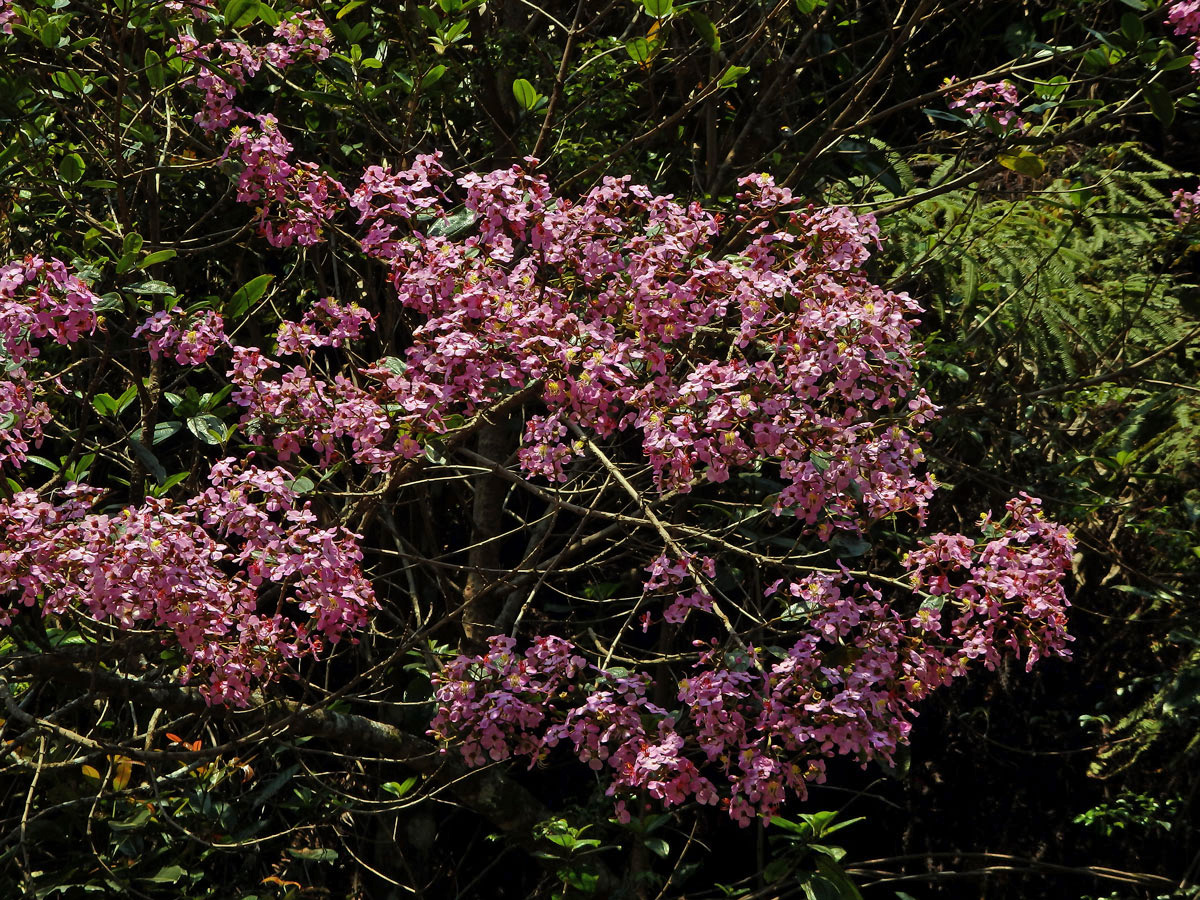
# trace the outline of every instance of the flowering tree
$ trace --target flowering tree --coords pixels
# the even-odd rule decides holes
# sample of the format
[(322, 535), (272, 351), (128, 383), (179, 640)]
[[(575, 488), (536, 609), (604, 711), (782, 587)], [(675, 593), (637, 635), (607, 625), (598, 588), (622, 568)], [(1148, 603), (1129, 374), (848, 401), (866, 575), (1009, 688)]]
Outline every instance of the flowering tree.
[[(47, 67), (47, 83), (22, 100), (32, 134), (49, 132), (36, 104), (90, 98), (110, 114), (114, 149), (93, 160), (87, 131), (55, 144), (56, 237), (7, 239), (20, 250), (0, 270), (0, 336), (7, 365), (0, 386), (0, 593), (7, 723), (30, 798), (48, 765), (69, 773), (64, 804), (96, 799), (113, 831), (138, 834), (50, 879), (30, 858), (27, 830), (51, 823), (51, 802), (13, 833), (23, 890), (96, 884), (207, 892), (219, 852), (276, 840), (294, 860), (331, 863), (340, 853), (312, 825), (262, 837), (242, 820), (288, 786), (302, 766), (335, 799), (297, 792), (302, 810), (368, 815), (449, 800), (546, 859), (554, 890), (604, 894), (620, 886), (587, 826), (631, 850), (629, 885), (643, 891), (656, 857), (674, 853), (653, 831), (675, 816), (752, 826), (788, 813), (843, 760), (894, 769), (925, 697), (975, 670), (1068, 655), (1065, 582), (1075, 541), (1023, 491), (961, 534), (927, 527), (938, 486), (922, 450), (939, 409), (923, 388), (921, 300), (881, 284), (874, 257), (885, 243), (875, 215), (798, 190), (800, 166), (825, 154), (849, 125), (845, 106), (786, 177), (743, 173), (720, 195), (729, 164), (710, 159), (705, 203), (581, 164), (556, 178), (550, 135), (565, 99), (584, 3), (564, 30), (563, 62), (549, 99), (524, 78), (511, 85), (521, 115), (545, 114), (521, 161), (473, 168), (450, 146), (419, 153), (380, 142), (354, 166), (354, 127), (326, 158), (294, 102), (318, 100), (325, 111), (383, 102), (359, 41), (339, 44), (330, 30), (359, 4), (317, 12), (235, 1), (118, 5), (80, 13), (2, 5), (0, 19), (9, 43)], [(1092, 126), (1084, 117), (1059, 130), (1003, 76), (1015, 68), (932, 88), (928, 99), (962, 131), (968, 164), (1035, 178), (1046, 166), (1035, 142)], [(684, 18), (715, 55), (720, 22), (646, 1), (649, 37), (615, 47), (649, 74)], [(443, 2), (418, 14), (445, 52), (478, 24), (479, 4)], [(413, 118), (447, 66), (395, 73)], [(497, 763), (512, 759), (564, 773), (559, 796)], [(697, 98), (734, 88), (750, 67), (716, 62)], [(855, 892), (831, 853), (799, 878)], [(86, 26), (118, 28), (110, 56), (92, 59)], [(313, 750), (345, 759), (329, 779), (312, 769)], [(279, 864), (250, 883), (300, 888)], [(353, 871), (394, 880), (342, 843)], [(1168, 13), (1177, 34), (1194, 33), (1183, 3)], [(819, 28), (836, 5), (798, 3)], [(1158, 86), (1143, 98), (1164, 119)], [(87, 62), (53, 69), (62, 52)], [(202, 211), (215, 185), (226, 199)]]

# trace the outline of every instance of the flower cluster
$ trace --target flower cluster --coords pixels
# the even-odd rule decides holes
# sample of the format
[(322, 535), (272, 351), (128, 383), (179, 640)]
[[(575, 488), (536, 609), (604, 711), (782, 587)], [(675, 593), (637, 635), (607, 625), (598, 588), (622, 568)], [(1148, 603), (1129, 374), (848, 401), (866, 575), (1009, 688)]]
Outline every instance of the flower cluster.
[[(989, 669), (999, 663), (1003, 646), (1026, 655), (1027, 670), (1043, 655), (1068, 656), (1065, 608), (1069, 606), (1062, 584), (1063, 574), (1070, 566), (1074, 543), (1066, 529), (1045, 519), (1038, 500), (1023, 494), (1006, 504), (1006, 518), (997, 524), (988, 515), (981, 522), (985, 539), (979, 543), (961, 535), (938, 534), (905, 558), (914, 588), (942, 601), (952, 601), (958, 614), (951, 623), (950, 636), (958, 648), (946, 663), (956, 667), (968, 659), (982, 657)], [(931, 630), (941, 630), (939, 625), (920, 623)]]
[(1195, 71), (1200, 72), (1200, 0), (1174, 0), (1167, 6), (1167, 23), (1172, 26), (1176, 35), (1187, 37), (1193, 42), (1193, 60), (1190, 67)]
[(194, 18), (200, 21), (207, 21), (214, 7), (214, 0), (167, 0), (165, 7), (169, 12), (180, 12), (186, 8)]
[[(367, 229), (363, 248), (388, 265), (399, 300), (427, 318), (415, 331), (403, 371), (386, 380), (405, 433), (437, 432), (438, 422), (454, 406), (467, 415), (499, 394), (538, 382), (545, 411), (529, 415), (519, 460), (526, 473), (561, 481), (582, 446), (568, 435), (574, 426), (605, 438), (632, 428), (641, 430), (643, 449), (660, 487), (688, 491), (697, 477), (724, 482), (737, 469), (767, 461), (778, 465), (786, 481), (774, 511), (794, 513), (827, 539), (837, 529), (856, 530), (892, 512), (923, 509), (933, 486), (916, 473), (923, 459), (915, 431), (935, 410), (912, 377), (920, 349), (910, 338), (918, 306), (906, 295), (875, 287), (861, 272), (879, 235), (874, 220), (842, 210), (793, 209), (796, 200), (764, 175), (743, 180), (741, 219), (752, 237), (735, 255), (714, 256), (721, 220), (694, 204), (685, 206), (622, 178), (607, 178), (577, 203), (552, 196), (545, 179), (520, 167), (458, 178), (466, 213), (453, 215), (447, 173), (434, 154), (401, 173), (373, 166), (350, 200)], [(731, 332), (739, 353), (718, 355), (713, 337)]]
[(53, 419), (47, 404), (37, 399), (36, 388), (22, 367), (7, 370), (0, 382), (0, 466), (9, 465), (19, 469), (27, 458), (30, 447), (40, 445), (44, 435), (43, 427)]
[(361, 183), (350, 199), (350, 205), (360, 213), (359, 225), (371, 220), (371, 227), (362, 242), (364, 251), (370, 255), (382, 258), (393, 258), (397, 248), (387, 246), (388, 239), (397, 229), (385, 220), (394, 216), (403, 222), (417, 215), (440, 207), (445, 198), (444, 191), (436, 185), (438, 180), (447, 178), (451, 173), (438, 162), (443, 154), (439, 151), (432, 154), (418, 155), (409, 169), (396, 172), (377, 166), (370, 166), (364, 173)]
[[(559, 743), (569, 742), (580, 761), (611, 774), (607, 793), (618, 798), (618, 815), (628, 822), (625, 800), (642, 791), (669, 807), (686, 801), (722, 805), (740, 825), (776, 814), (789, 796), (805, 797), (807, 782), (823, 780), (827, 759), (838, 755), (890, 763), (912, 728), (913, 702), (963, 673), (977, 655), (993, 666), (1004, 643), (1027, 646), (1031, 663), (1040, 654), (1064, 655), (1062, 576), (1071, 544), (1060, 528), (1042, 520), (1033, 500), (1021, 498), (1009, 503), (1009, 527), (991, 526), (993, 538), (977, 553), (940, 534), (935, 547), (954, 546), (949, 555), (972, 566), (970, 587), (959, 594), (966, 607), (943, 637), (939, 611), (927, 605), (915, 616), (901, 616), (868, 584), (854, 584), (847, 575), (821, 574), (770, 587), (805, 624), (790, 649), (751, 647), (745, 654), (721, 654), (713, 647), (674, 689), (675, 714), (647, 695), (652, 684), (645, 674), (598, 672), (573, 655), (571, 645), (556, 638), (540, 638), (522, 660), (509, 637), (493, 638), (491, 652), (475, 658), (461, 656), (436, 676), (438, 711), (430, 727), (434, 738), (460, 744), (464, 759), (474, 764), (521, 754), (537, 762)], [(915, 580), (921, 582), (932, 566), (946, 562), (932, 546), (913, 561)], [(658, 561), (655, 578), (683, 578), (678, 566)], [(554, 647), (554, 667), (529, 664), (549, 644)]]
[[(777, 582), (766, 593), (783, 601), (800, 634), (789, 649), (750, 647), (744, 652), (722, 654), (713, 644), (673, 690), (676, 713), (651, 699), (648, 675), (596, 671), (559, 638), (539, 638), (523, 657), (515, 653), (513, 638), (494, 638), (486, 655), (456, 659), (435, 677), (437, 710), (429, 732), (443, 742), (455, 742), (471, 765), (522, 754), (536, 763), (558, 744), (568, 741), (578, 759), (596, 770), (609, 769), (609, 795), (618, 798), (618, 816), (629, 820), (625, 800), (642, 791), (669, 807), (691, 800), (722, 805), (739, 825), (776, 814), (789, 796), (804, 797), (807, 783), (823, 780), (827, 760), (837, 755), (889, 763), (910, 732), (915, 702), (965, 672), (976, 657), (993, 668), (1003, 647), (1027, 652), (1027, 666), (1043, 655), (1067, 656), (1062, 582), (1073, 546), (1064, 529), (1044, 520), (1035, 501), (1023, 495), (1009, 503), (1004, 524), (984, 518), (985, 540), (980, 546), (961, 536), (939, 535), (909, 558), (915, 590), (930, 597), (915, 616), (900, 614), (871, 584), (855, 584), (846, 573), (818, 573), (788, 584)], [(649, 567), (655, 587), (672, 587), (687, 578), (687, 566), (662, 558)], [(941, 598), (949, 594), (957, 601), (959, 612), (944, 628)]]
[(12, 9), (11, 0), (0, 0), (0, 33), (13, 35), (13, 23), (21, 21), (16, 11)]
[[(725, 482), (739, 471), (778, 473), (783, 484), (771, 508), (797, 517), (804, 532), (828, 541), (838, 530), (857, 533), (898, 512), (922, 517), (934, 488), (918, 441), (937, 410), (916, 383), (918, 306), (909, 296), (876, 286), (864, 272), (880, 236), (874, 219), (842, 209), (806, 208), (764, 174), (741, 180), (734, 244), (723, 238), (721, 217), (621, 178), (606, 178), (576, 202), (557, 196), (530, 164), (453, 179), (436, 154), (417, 158), (407, 170), (371, 167), (348, 199), (340, 187), (305, 191), (316, 170), (288, 162), (292, 149), (269, 116), (235, 132), (231, 146), (245, 162), (240, 199), (260, 204), (261, 228), (280, 246), (284, 230), (306, 222), (312, 240), (343, 198), (358, 212), (364, 252), (385, 264), (399, 301), (418, 318), (405, 354), (333, 376), (306, 365), (287, 366), (257, 347), (234, 347), (230, 372), (247, 435), (283, 460), (310, 453), (321, 467), (347, 459), (381, 473), (424, 453), (423, 442), (516, 391), (532, 398), (517, 461), (527, 474), (562, 481), (587, 442), (632, 432), (659, 488), (686, 494), (700, 481)], [(494, 637), (486, 654), (458, 658), (435, 677), (437, 708), (430, 733), (460, 746), (471, 765), (522, 755), (535, 761), (561, 746), (607, 777), (621, 817), (626, 799), (645, 793), (669, 806), (689, 801), (724, 805), (739, 824), (774, 814), (788, 796), (801, 796), (835, 755), (887, 762), (908, 736), (915, 701), (965, 671), (975, 658), (994, 666), (1005, 646), (1033, 659), (1066, 652), (1061, 581), (1071, 541), (1025, 498), (1011, 503), (1005, 523), (985, 522), (985, 541), (940, 535), (908, 558), (921, 609), (902, 614), (873, 587), (836, 572), (771, 586), (797, 631), (790, 647), (706, 648), (699, 663), (673, 686), (641, 674), (598, 671), (560, 637), (541, 637), (523, 654), (512, 637)], [(644, 591), (665, 597), (664, 621), (675, 625), (712, 611), (713, 559), (671, 553), (649, 563)], [(371, 322), (358, 307), (327, 298), (279, 330), (277, 354), (312, 363), (315, 348), (346, 348)], [(240, 528), (233, 488), (201, 499), (219, 512), (198, 522), (243, 549), (246, 578), (295, 579)], [(1007, 85), (985, 90), (964, 91), (961, 105), (1012, 126), (999, 103), (1018, 104)], [(942, 621), (947, 600), (962, 610)]]
[(1196, 191), (1190, 192), (1180, 189), (1173, 192), (1172, 199), (1175, 206), (1174, 219), (1182, 227), (1188, 227), (1200, 220), (1200, 187)]
[[(738, 217), (751, 237), (736, 255), (714, 256), (721, 220), (694, 203), (685, 206), (624, 178), (607, 178), (576, 203), (553, 195), (545, 178), (520, 166), (456, 179), (466, 212), (455, 213), (450, 174), (435, 155), (421, 156), (405, 171), (371, 166), (349, 199), (364, 227), (363, 250), (387, 264), (399, 301), (425, 317), (403, 359), (359, 371), (369, 383), (320, 379), (298, 367), (281, 377), (237, 384), (250, 429), (278, 431), (271, 439), (286, 458), (308, 444), (326, 461), (336, 458), (333, 442), (350, 437), (356, 460), (378, 469), (419, 454), (422, 436), (439, 433), (450, 415), (467, 415), (504, 393), (539, 383), (543, 411), (529, 415), (518, 461), (527, 473), (561, 481), (583, 445), (568, 434), (577, 427), (604, 438), (635, 427), (660, 488), (688, 492), (697, 478), (724, 482), (738, 469), (767, 462), (778, 466), (785, 482), (773, 511), (793, 513), (825, 540), (838, 530), (860, 531), (872, 521), (909, 509), (921, 516), (934, 485), (918, 472), (924, 458), (917, 439), (935, 409), (912, 376), (921, 349), (910, 338), (918, 306), (905, 294), (881, 290), (861, 272), (879, 235), (874, 220), (842, 209), (800, 209), (791, 193), (763, 174), (742, 180)], [(230, 147), (244, 162), (238, 198), (259, 205), (259, 227), (276, 246), (315, 242), (345, 196), (342, 186), (308, 164), (288, 162), (292, 148), (270, 115), (235, 130)], [(280, 353), (297, 351), (304, 323), (281, 330)], [(737, 354), (715, 353), (725, 332), (733, 331)]]
[(43, 426), (51, 421), (48, 405), (39, 399), (37, 387), (22, 364), (37, 357), (40, 351), (33, 341), (49, 338), (60, 344), (69, 344), (94, 330), (97, 321), (95, 310), (98, 299), (88, 286), (59, 260), (30, 256), (0, 267), (0, 344), (10, 361), (0, 379), (0, 466), (22, 467), (31, 446), (39, 446), (43, 437)]
[(277, 346), (279, 355), (304, 353), (321, 347), (344, 347), (361, 336), (364, 328), (374, 329), (373, 319), (366, 310), (354, 303), (343, 305), (330, 296), (317, 301), (303, 316), (299, 323), (285, 321), (280, 327), (277, 337)]
[(65, 615), (78, 611), (125, 629), (148, 626), (167, 629), (184, 656), (185, 680), (203, 679), (200, 689), (209, 702), (246, 705), (256, 684), (279, 675), (286, 661), (317, 653), (324, 639), (337, 642), (347, 631), (361, 627), (375, 602), (371, 587), (362, 574), (356, 536), (337, 528), (319, 528), (312, 510), (288, 486), (289, 475), (281, 469), (264, 470), (226, 460), (213, 467), (208, 490), (181, 507), (155, 498), (111, 514), (90, 512), (101, 492), (84, 485), (69, 485), (54, 504), (27, 490), (0, 504), (0, 592), (14, 597), (17, 607), (0, 612), (0, 624), (8, 624), (19, 607), (40, 607), (44, 615)]
[(322, 238), (322, 228), (340, 209), (346, 193), (340, 182), (319, 170), (315, 164), (303, 161), (293, 162), (289, 160), (293, 147), (283, 135), (273, 115), (250, 117), (258, 126), (235, 126), (226, 154), (237, 153), (244, 166), (239, 177), (237, 200), (256, 205), (259, 230), (273, 247), (284, 247), (296, 243), (303, 246), (318, 243)]
[(213, 132), (234, 126), (223, 159), (236, 153), (244, 167), (238, 180), (238, 201), (256, 204), (258, 228), (272, 246), (309, 245), (320, 242), (322, 228), (338, 211), (347, 194), (340, 183), (310, 162), (289, 160), (293, 147), (285, 138), (274, 115), (254, 115), (233, 104), (240, 90), (266, 65), (282, 70), (302, 59), (320, 61), (328, 58), (331, 33), (316, 15), (301, 12), (282, 20), (274, 29), (275, 40), (262, 45), (224, 40), (202, 45), (191, 35), (183, 34), (174, 41), (179, 54), (199, 67), (194, 83), (204, 94), (204, 108), (194, 117), (203, 130)]
[(169, 311), (160, 311), (153, 314), (134, 331), (132, 337), (137, 338), (147, 336), (150, 355), (156, 359), (170, 354), (179, 365), (200, 365), (212, 356), (219, 347), (227, 343), (222, 316), (214, 311), (206, 311), (196, 315), (185, 314), (177, 307)]
[[(270, 441), (280, 461), (286, 461), (307, 446), (313, 449), (324, 467), (344, 458), (341, 442), (350, 443), (350, 458), (374, 471), (384, 471), (397, 459), (413, 459), (424, 450), (401, 423), (404, 417), (387, 409), (384, 397), (390, 390), (377, 382), (375, 391), (367, 390), (341, 374), (328, 381), (297, 365), (284, 372), (280, 363), (263, 355), (257, 348), (235, 347), (232, 367), (229, 374), (237, 388), (231, 399), (246, 409), (243, 419), (252, 441), (261, 445)], [(397, 379), (389, 369), (367, 370), (373, 378)], [(281, 370), (279, 379), (263, 377)]]
[(968, 84), (949, 78), (946, 82), (949, 97), (948, 106), (952, 109), (962, 108), (969, 116), (985, 115), (995, 120), (1002, 130), (1014, 129), (1023, 130), (1029, 126), (1021, 117), (1021, 104), (1015, 87), (1010, 82), (994, 82), (978, 81)]
[(430, 724), (432, 733), (455, 733), (467, 736), (461, 746), (462, 757), (474, 765), (506, 759), (514, 754), (533, 755), (540, 747), (534, 737), (536, 730), (558, 709), (553, 700), (587, 669), (586, 660), (575, 653), (571, 643), (555, 637), (538, 638), (524, 654), (515, 653), (516, 639), (504, 636), (490, 638), (488, 652), (478, 657), (458, 657), (437, 674), (439, 710)]
[(686, 620), (691, 609), (698, 609), (706, 612), (712, 609), (712, 596), (703, 585), (693, 585), (691, 591), (678, 589), (684, 582), (690, 580), (694, 581), (697, 574), (710, 580), (716, 575), (715, 561), (710, 557), (697, 558), (694, 553), (674, 562), (663, 554), (645, 568), (651, 577), (644, 582), (644, 589), (647, 593), (664, 590), (673, 592), (676, 597), (663, 613), (664, 622), (679, 624)]
[(20, 261), (14, 261), (0, 268), (0, 341), (9, 357), (18, 362), (37, 356), (39, 351), (31, 344), (30, 340), (49, 337), (61, 344), (69, 344), (96, 327), (95, 307), (98, 299), (88, 286), (59, 260), (29, 256)]
[[(204, 130), (211, 132), (228, 127), (248, 114), (232, 104), (238, 93), (266, 64), (282, 70), (302, 59), (321, 61), (329, 57), (328, 44), (332, 36), (322, 22), (312, 14), (301, 12), (281, 21), (274, 31), (275, 40), (260, 46), (237, 41), (222, 40), (202, 45), (189, 34), (181, 34), (174, 42), (180, 56), (196, 63), (200, 70), (195, 79), (195, 85), (204, 93), (204, 109), (194, 117)], [(192, 11), (197, 18), (205, 18), (207, 3), (194, 4)]]

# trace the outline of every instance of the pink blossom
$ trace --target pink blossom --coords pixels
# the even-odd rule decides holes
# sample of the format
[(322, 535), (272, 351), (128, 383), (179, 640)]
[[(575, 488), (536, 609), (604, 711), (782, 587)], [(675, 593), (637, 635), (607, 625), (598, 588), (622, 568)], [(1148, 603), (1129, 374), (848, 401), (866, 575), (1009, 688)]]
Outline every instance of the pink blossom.
[(24, 260), (11, 262), (0, 268), (0, 338), (7, 353), (17, 362), (37, 356), (39, 351), (31, 342), (36, 339), (49, 337), (61, 344), (73, 343), (96, 327), (95, 306), (99, 299), (83, 281), (69, 271), (66, 265), (57, 259), (46, 260), (36, 256), (27, 256)]
[(205, 311), (197, 315), (184, 314), (177, 307), (169, 312), (163, 311), (156, 312), (133, 331), (134, 339), (146, 335), (152, 359), (171, 354), (179, 365), (200, 365), (213, 355), (219, 347), (226, 343), (222, 316), (213, 311)]
[(976, 81), (968, 85), (949, 77), (946, 85), (950, 87), (948, 107), (952, 109), (961, 108), (970, 116), (986, 115), (995, 120), (1002, 129), (1024, 130), (1029, 126), (1021, 117), (1021, 103), (1014, 86), (1008, 82), (994, 82)]
[(319, 299), (303, 316), (299, 323), (285, 322), (280, 325), (277, 341), (279, 354), (290, 354), (299, 353), (322, 347), (344, 347), (359, 338), (364, 328), (374, 329), (372, 317), (361, 307), (353, 303), (343, 306), (331, 297)]
[[(22, 607), (37, 607), (46, 616), (78, 611), (122, 628), (153, 627), (164, 630), (184, 657), (184, 681), (200, 681), (200, 690), (211, 703), (247, 704), (255, 687), (286, 672), (286, 662), (319, 652), (323, 639), (335, 642), (364, 625), (376, 599), (361, 571), (357, 536), (338, 528), (320, 529), (310, 509), (288, 488), (289, 473), (224, 459), (212, 468), (209, 488), (185, 506), (154, 499), (110, 513), (90, 513), (101, 492), (83, 485), (69, 485), (55, 504), (29, 490), (0, 503), (0, 589), (17, 603), (0, 615), (6, 625)], [(261, 593), (272, 593), (271, 608), (296, 610), (266, 614), (258, 608)]]
[(16, 11), (12, 9), (11, 0), (0, 0), (0, 33), (9, 34), (13, 34), (13, 23), (21, 21)]
[(1195, 223), (1200, 216), (1200, 187), (1195, 191), (1189, 192), (1182, 189), (1175, 190), (1172, 195), (1172, 200), (1175, 206), (1174, 217), (1176, 222), (1183, 227), (1187, 227)]

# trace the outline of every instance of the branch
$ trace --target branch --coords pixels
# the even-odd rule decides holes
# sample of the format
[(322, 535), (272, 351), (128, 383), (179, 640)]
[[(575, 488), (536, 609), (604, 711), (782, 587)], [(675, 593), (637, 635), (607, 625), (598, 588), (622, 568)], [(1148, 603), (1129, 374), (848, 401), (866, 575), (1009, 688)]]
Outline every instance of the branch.
[[(349, 753), (377, 754), (404, 765), (444, 788), (460, 803), (485, 817), (517, 844), (527, 847), (534, 846), (533, 826), (552, 815), (536, 797), (506, 776), (502, 766), (471, 770), (455, 751), (445, 752), (427, 739), (363, 716), (339, 712), (282, 699), (270, 699), (243, 711), (209, 707), (197, 690), (161, 682), (147, 683), (99, 669), (93, 647), (83, 652), (36, 654), (11, 658), (2, 666), (10, 680), (37, 678), (84, 686), (97, 694), (141, 701), (170, 712), (221, 715), (229, 722), (259, 726), (258, 735), (288, 734), (321, 738)], [(97, 750), (118, 749), (83, 737), (40, 719), (34, 720), (55, 735)], [(153, 751), (123, 746), (120, 751), (131, 758), (160, 760), (180, 757), (179, 751)], [(249, 742), (244, 738), (200, 752), (214, 755)], [(183, 754), (194, 759), (196, 752)]]
[[(947, 851), (931, 853), (906, 855), (861, 861), (845, 868), (846, 874), (876, 878), (863, 884), (863, 888), (909, 881), (935, 881), (943, 878), (982, 877), (998, 872), (1041, 873), (1055, 873), (1079, 875), (1104, 880), (1172, 890), (1179, 886), (1175, 880), (1154, 874), (1130, 872), (1099, 866), (1071, 866), (1052, 863), (1000, 853)], [(960, 871), (937, 871), (914, 874), (897, 874), (880, 871), (879, 867), (911, 861), (930, 861), (938, 859), (975, 860), (988, 864), (979, 868)]]

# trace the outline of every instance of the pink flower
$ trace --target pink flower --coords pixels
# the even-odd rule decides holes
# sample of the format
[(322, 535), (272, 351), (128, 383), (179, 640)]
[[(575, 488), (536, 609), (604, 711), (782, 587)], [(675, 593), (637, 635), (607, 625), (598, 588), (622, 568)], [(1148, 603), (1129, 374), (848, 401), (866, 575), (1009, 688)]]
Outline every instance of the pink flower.
[(96, 325), (95, 307), (99, 299), (82, 280), (70, 272), (65, 264), (56, 259), (45, 260), (36, 256), (27, 256), (24, 260), (11, 262), (0, 268), (0, 338), (7, 353), (17, 362), (39, 355), (31, 340), (49, 337), (61, 344), (69, 344), (92, 332)]
[(11, 6), (11, 0), (0, 0), (0, 33), (9, 34), (13, 34), (13, 22), (20, 22), (20, 19), (16, 12)]
[(950, 109), (961, 108), (970, 116), (986, 115), (994, 119), (1002, 129), (1024, 130), (1029, 126), (1020, 116), (1021, 104), (1014, 86), (1008, 82), (991, 82), (977, 81), (967, 85), (949, 77), (946, 85), (952, 88), (948, 94), (950, 98), (948, 105)]
[[(198, 680), (208, 702), (247, 705), (252, 689), (283, 674), (288, 661), (318, 653), (324, 638), (334, 643), (363, 626), (377, 601), (361, 570), (357, 536), (340, 529), (319, 529), (310, 510), (287, 485), (291, 475), (281, 469), (263, 470), (247, 463), (224, 459), (212, 468), (209, 488), (189, 503), (178, 506), (150, 498), (138, 506), (101, 514), (88, 511), (100, 492), (82, 485), (69, 485), (56, 505), (27, 490), (0, 504), (0, 589), (18, 604), (0, 615), (6, 624), (20, 607), (36, 607), (56, 616), (72, 608), (122, 628), (160, 628), (184, 655), (184, 681)], [(257, 610), (260, 591), (287, 599), (301, 615), (265, 615)]]
[(151, 357), (156, 359), (173, 353), (175, 361), (181, 365), (200, 365), (215, 353), (218, 348), (226, 343), (222, 317), (214, 311), (208, 311), (192, 316), (182, 313), (177, 307), (169, 311), (157, 311), (135, 329), (132, 336), (136, 338), (146, 335), (152, 335), (148, 340)]
[(319, 300), (304, 315), (299, 323), (285, 322), (281, 324), (277, 340), (280, 355), (306, 352), (322, 347), (342, 347), (359, 338), (364, 328), (374, 329), (373, 317), (357, 304), (340, 305), (332, 298), (327, 297)]
[(1174, 219), (1182, 227), (1187, 227), (1195, 223), (1200, 215), (1200, 187), (1196, 191), (1190, 192), (1180, 189), (1173, 192), (1172, 200), (1175, 205)]

